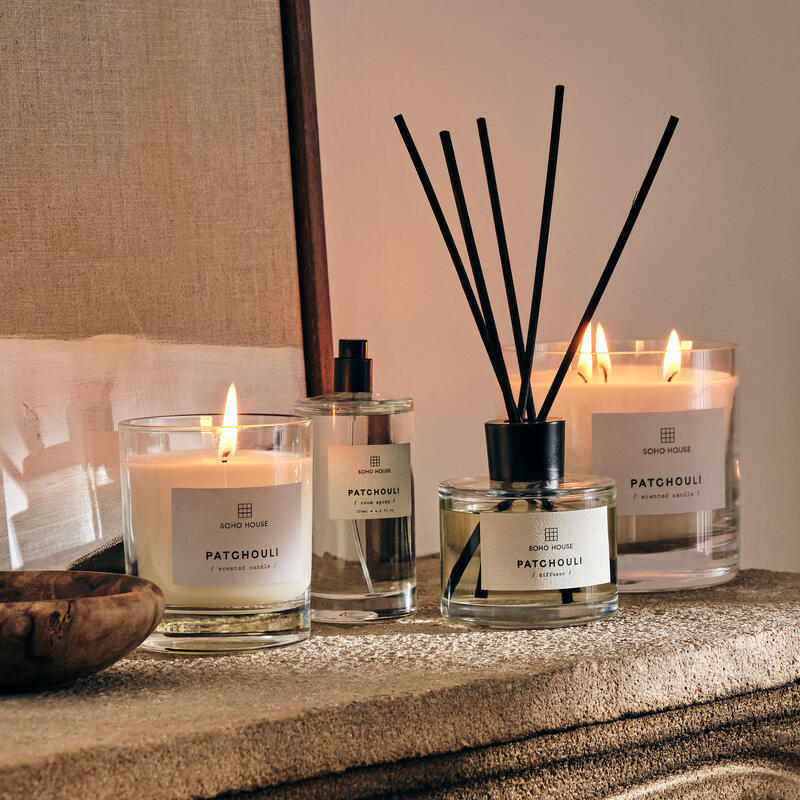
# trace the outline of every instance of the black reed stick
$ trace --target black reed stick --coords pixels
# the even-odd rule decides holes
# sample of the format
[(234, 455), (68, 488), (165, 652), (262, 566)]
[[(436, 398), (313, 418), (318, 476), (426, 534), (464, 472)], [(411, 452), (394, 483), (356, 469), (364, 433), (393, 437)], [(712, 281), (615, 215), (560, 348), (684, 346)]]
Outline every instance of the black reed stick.
[[(451, 232), (421, 157), (402, 114), (398, 114), (394, 119), (419, 178), (451, 258), (483, 343), (489, 357), (498, 382), (502, 385), (501, 370), (493, 355), (488, 332), (479, 306)], [(504, 395), (506, 402), (506, 409), (510, 419), (515, 418), (516, 408), (512, 396), (510, 404)]]
[(498, 363), (498, 378), (506, 407), (515, 409), (508, 419), (513, 422), (520, 422), (521, 418), (515, 405), (507, 368), (503, 359), (497, 328), (476, 244), (451, 138), (449, 131), (441, 131), (440, 137), (456, 206), (481, 308), (488, 333), (491, 347), (490, 357)]
[(671, 115), (651, 163), (607, 263), (561, 363), (539, 412), (537, 420), (542, 421), (546, 419), (586, 329), (590, 322), (622, 253), (657, 173), (678, 122), (678, 118)]
[[(485, 118), (478, 118), (477, 124), (484, 164), (499, 253), (517, 358), (518, 368), (522, 375), (525, 358), (525, 349), (513, 274), (511, 268), (507, 240), (500, 202), (487, 126)], [(529, 419), (535, 419), (535, 409), (532, 397), (529, 392), (526, 410)]]
[(518, 406), (520, 414), (526, 406), (527, 397), (532, 394), (531, 377), (541, 300), (548, 242), (559, 144), (564, 92), (564, 85), (556, 85), (555, 92), (547, 170), (534, 281), (526, 344), (524, 369), (521, 373), (521, 382)]

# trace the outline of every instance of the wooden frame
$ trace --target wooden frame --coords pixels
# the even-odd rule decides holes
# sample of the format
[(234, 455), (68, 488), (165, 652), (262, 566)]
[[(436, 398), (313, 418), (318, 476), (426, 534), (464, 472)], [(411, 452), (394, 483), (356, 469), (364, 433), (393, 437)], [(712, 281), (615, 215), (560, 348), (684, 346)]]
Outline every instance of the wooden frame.
[(309, 0), (280, 0), (285, 70), (297, 248), (307, 392), (311, 396), (332, 391), (332, 369), (333, 347), (324, 222), (322, 189)]

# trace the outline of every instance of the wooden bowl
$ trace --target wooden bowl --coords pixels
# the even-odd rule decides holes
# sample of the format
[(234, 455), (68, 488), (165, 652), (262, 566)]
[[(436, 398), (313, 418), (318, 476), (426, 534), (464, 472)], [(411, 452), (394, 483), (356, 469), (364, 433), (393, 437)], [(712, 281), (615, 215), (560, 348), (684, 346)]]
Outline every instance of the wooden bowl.
[(20, 690), (61, 684), (107, 667), (137, 647), (156, 627), (164, 612), (164, 597), (159, 587), (146, 580), (126, 575), (93, 572), (67, 571), (0, 571), (0, 690)]

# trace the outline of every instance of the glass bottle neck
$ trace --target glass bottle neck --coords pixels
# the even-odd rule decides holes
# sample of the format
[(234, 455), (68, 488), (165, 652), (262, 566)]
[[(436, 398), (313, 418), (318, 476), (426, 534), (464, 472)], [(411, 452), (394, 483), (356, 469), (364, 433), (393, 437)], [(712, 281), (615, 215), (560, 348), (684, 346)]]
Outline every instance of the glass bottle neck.
[(517, 492), (527, 492), (545, 489), (546, 490), (553, 490), (558, 488), (561, 481), (561, 477), (556, 479), (549, 479), (533, 482), (510, 482), (490, 480), (490, 485), (492, 489)]

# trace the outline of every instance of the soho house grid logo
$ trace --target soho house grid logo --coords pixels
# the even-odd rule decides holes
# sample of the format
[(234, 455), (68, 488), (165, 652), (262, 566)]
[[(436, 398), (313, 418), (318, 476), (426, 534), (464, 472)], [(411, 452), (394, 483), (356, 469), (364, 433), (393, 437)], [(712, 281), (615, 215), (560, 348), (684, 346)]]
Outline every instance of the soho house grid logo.
[(381, 456), (371, 456), (369, 460), (369, 467), (381, 467)]
[(559, 530), (558, 527), (545, 527), (544, 532), (544, 542), (558, 542), (558, 534)]
[(660, 432), (660, 444), (674, 444), (676, 440), (676, 431), (675, 427), (669, 426), (667, 427), (661, 427)]
[(247, 519), (252, 518), (253, 514), (253, 510), (252, 503), (239, 503), (237, 508), (238, 518), (241, 519)]

